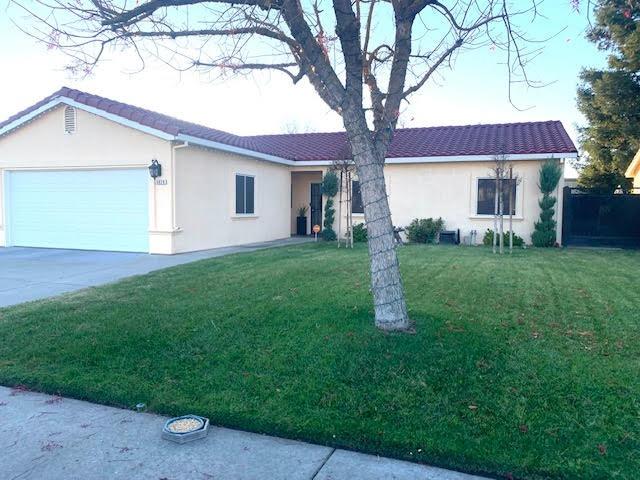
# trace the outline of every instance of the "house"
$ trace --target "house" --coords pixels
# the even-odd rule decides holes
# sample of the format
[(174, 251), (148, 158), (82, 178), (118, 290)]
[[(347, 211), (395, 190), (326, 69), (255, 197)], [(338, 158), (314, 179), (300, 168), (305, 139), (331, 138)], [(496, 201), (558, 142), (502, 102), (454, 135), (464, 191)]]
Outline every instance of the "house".
[[(69, 88), (62, 89), (0, 124), (0, 165), (1, 207), (0, 245), (130, 251), (169, 254), (284, 238), (295, 232), (298, 207), (311, 204), (307, 228), (322, 223), (323, 204), (319, 182), (335, 160), (349, 159), (350, 152), (344, 132), (277, 135), (238, 136)], [(386, 178), (394, 225), (407, 225), (414, 217), (443, 217), (447, 229), (460, 229), (464, 236), (475, 230), (480, 242), (484, 231), (492, 226), (493, 186), (489, 175), (495, 153), (500, 149), (509, 156), (520, 182), (515, 186), (514, 231), (528, 241), (539, 212), (538, 170), (542, 161), (552, 158), (560, 162), (576, 156), (576, 149), (559, 121), (506, 124), (400, 129), (396, 133), (386, 161)], [(357, 180), (353, 180), (355, 223), (364, 221)], [(160, 175), (152, 180), (148, 167), (154, 160), (161, 169)], [(561, 215), (562, 185), (558, 185), (559, 215)]]
[(564, 180), (564, 186), (566, 187), (577, 188), (578, 186), (578, 178), (576, 177), (565, 177)]
[[(633, 179), (633, 185), (634, 189), (640, 189), (640, 148), (632, 160), (625, 173), (625, 177)], [(635, 190), (636, 193), (640, 190)]]

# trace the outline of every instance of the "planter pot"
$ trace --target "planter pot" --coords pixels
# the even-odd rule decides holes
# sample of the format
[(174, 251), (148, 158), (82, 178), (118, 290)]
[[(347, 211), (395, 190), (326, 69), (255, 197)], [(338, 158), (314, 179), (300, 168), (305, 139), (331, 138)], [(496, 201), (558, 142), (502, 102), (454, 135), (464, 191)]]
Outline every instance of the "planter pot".
[(307, 235), (307, 218), (306, 216), (302, 217), (298, 216), (299, 217), (296, 217), (297, 222), (296, 223), (296, 234), (299, 235)]

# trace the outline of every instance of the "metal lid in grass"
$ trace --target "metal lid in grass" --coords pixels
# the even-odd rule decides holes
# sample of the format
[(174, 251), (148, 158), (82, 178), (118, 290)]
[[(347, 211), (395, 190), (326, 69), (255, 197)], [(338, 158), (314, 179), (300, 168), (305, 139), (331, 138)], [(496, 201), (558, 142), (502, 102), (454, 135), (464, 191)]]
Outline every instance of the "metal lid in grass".
[(183, 443), (200, 438), (204, 437), (208, 434), (209, 419), (195, 415), (187, 415), (173, 418), (166, 421), (162, 432), (162, 437), (166, 439), (179, 443)]

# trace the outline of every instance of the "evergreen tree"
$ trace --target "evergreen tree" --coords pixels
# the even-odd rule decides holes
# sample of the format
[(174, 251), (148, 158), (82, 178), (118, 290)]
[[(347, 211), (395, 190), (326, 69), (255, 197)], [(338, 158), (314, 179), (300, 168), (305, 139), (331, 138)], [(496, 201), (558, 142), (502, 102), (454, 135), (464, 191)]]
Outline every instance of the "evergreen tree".
[(541, 212), (539, 221), (535, 223), (532, 238), (533, 245), (537, 247), (550, 247), (555, 245), (556, 241), (556, 222), (554, 219), (555, 209), (554, 209), (557, 199), (551, 195), (556, 188), (562, 175), (562, 169), (559, 163), (554, 160), (548, 160), (541, 166), (540, 173), (539, 187), (543, 195), (539, 202)]
[(599, 49), (610, 52), (607, 70), (586, 69), (581, 74), (581, 84), (578, 88), (578, 106), (589, 124), (580, 130), (580, 144), (586, 155), (580, 171), (579, 184), (585, 187), (594, 188), (604, 192), (613, 192), (619, 185), (624, 189), (631, 188), (630, 180), (624, 177), (625, 170), (640, 147), (640, 0), (600, 0), (594, 5), (595, 22), (587, 36)]
[(324, 211), (324, 218), (322, 235), (325, 240), (330, 241), (335, 240), (337, 237), (336, 233), (333, 229), (333, 227), (335, 216), (335, 212), (333, 198), (338, 192), (338, 177), (334, 171), (330, 171), (325, 174), (323, 180), (322, 189), (323, 193), (327, 198)]

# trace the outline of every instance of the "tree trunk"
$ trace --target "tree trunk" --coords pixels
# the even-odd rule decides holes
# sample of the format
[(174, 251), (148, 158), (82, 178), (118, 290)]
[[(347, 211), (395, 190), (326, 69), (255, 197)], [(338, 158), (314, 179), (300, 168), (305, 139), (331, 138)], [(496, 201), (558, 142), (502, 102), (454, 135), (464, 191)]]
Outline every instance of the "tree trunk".
[(393, 229), (387, 197), (382, 165), (377, 164), (371, 156), (361, 155), (356, 158), (356, 166), (360, 165), (358, 173), (368, 234), (368, 244), (370, 260), (372, 292), (373, 294), (376, 326), (384, 330), (403, 330), (409, 328), (409, 320), (404, 297), (404, 293), (393, 236)]
[(377, 148), (361, 108), (354, 108), (343, 111), (343, 120), (349, 140), (359, 182), (368, 237), (368, 246), (370, 262), (371, 286), (374, 304), (375, 325), (384, 331), (407, 330), (410, 326), (399, 265), (394, 242), (393, 227), (387, 195), (383, 169), (385, 157), (382, 147)]

